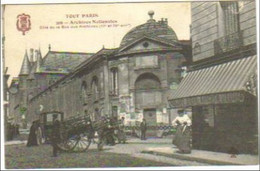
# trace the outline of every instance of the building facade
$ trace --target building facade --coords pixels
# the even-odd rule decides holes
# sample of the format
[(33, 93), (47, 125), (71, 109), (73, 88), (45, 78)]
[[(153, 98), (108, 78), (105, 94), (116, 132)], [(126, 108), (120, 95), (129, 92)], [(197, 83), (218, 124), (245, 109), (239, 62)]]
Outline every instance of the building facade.
[[(49, 51), (43, 59), (40, 50), (36, 50), (30, 49), (30, 53), (29, 56), (26, 50), (20, 71), (19, 76), (13, 78), (11, 84), (9, 88), (10, 96), (10, 104), (9, 108), (11, 117), (14, 118), (14, 122), (22, 125), (25, 129), (29, 123), (30, 125), (30, 119), (28, 106), (30, 99), (39, 93), (45, 90), (52, 84), (61, 78), (67, 75), (79, 64), (93, 54), (89, 53), (83, 53), (61, 52), (51, 51), (51, 47), (49, 47)], [(42, 106), (37, 109), (41, 110)]]
[[(182, 68), (190, 62), (190, 46), (189, 41), (178, 40), (177, 36), (173, 30), (168, 24), (167, 18), (159, 21), (153, 19), (154, 12), (150, 10), (149, 14), (150, 18), (147, 22), (132, 29), (124, 36), (119, 47), (112, 49), (103, 48), (99, 51), (86, 59), (81, 61), (76, 67), (61, 78), (51, 84), (47, 84), (46, 78), (53, 75), (53, 69), (46, 75), (46, 72), (37, 72), (33, 75), (36, 81), (35, 88), (48, 85), (42, 91), (31, 91), (34, 95), (27, 99), (27, 121), (30, 122), (39, 118), (39, 114), (43, 112), (54, 111), (63, 111), (65, 118), (71, 116), (84, 113), (90, 115), (94, 121), (105, 115), (117, 117), (118, 118), (125, 117), (125, 124), (131, 126), (137, 125), (144, 117), (147, 121), (149, 126), (156, 126), (160, 124), (168, 125), (176, 114), (175, 110), (170, 110), (168, 102), (169, 93), (176, 88), (182, 78)], [(49, 56), (55, 52), (49, 51), (43, 61), (53, 58), (55, 56)], [(57, 62), (52, 65), (54, 69), (59, 63)]]
[[(258, 149), (257, 145), (258, 137), (257, 126), (258, 128), (257, 93), (257, 66), (256, 43), (256, 8), (255, 1), (246, 1), (201, 2), (191, 2), (192, 21), (191, 30), (193, 63), (190, 70), (179, 86), (176, 92), (171, 95), (170, 102), (171, 106), (176, 107), (187, 107), (192, 108), (192, 142), (193, 148), (207, 150), (227, 152), (234, 148), (241, 153), (257, 153)], [(195, 86), (190, 87), (191, 84)]]

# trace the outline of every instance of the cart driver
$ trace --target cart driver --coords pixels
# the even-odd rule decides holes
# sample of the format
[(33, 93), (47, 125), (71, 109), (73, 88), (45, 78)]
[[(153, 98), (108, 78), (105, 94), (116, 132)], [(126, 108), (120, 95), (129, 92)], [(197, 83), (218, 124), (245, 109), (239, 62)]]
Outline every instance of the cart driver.
[(57, 153), (59, 149), (58, 146), (59, 141), (60, 143), (60, 121), (58, 120), (58, 116), (59, 115), (55, 114), (53, 116), (53, 122), (52, 135), (51, 137), (53, 149), (53, 157), (57, 157)]

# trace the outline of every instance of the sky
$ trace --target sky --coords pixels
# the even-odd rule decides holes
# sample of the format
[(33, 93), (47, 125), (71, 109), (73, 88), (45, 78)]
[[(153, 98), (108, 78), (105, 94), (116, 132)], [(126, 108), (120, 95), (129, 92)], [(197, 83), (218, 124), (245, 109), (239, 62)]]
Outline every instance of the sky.
[[(95, 53), (103, 47), (108, 48), (115, 48), (119, 46), (124, 35), (134, 27), (144, 23), (149, 19), (148, 11), (153, 10), (155, 14), (153, 17), (156, 20), (161, 20), (161, 18), (168, 18), (168, 24), (176, 33), (179, 40), (185, 39), (189, 39), (190, 35), (190, 31), (189, 26), (191, 22), (190, 7), (190, 2), (171, 2), (165, 3), (162, 2), (158, 3), (119, 3), (93, 4), (52, 4), (44, 5), (40, 4), (34, 5), (5, 5), (3, 26), (5, 37), (4, 51), (5, 59), (5, 67), (8, 67), (8, 74), (10, 74), (9, 85), (12, 78), (18, 76), (26, 49), (29, 53), (31, 48), (36, 49), (40, 48), (43, 56), (47, 54), (49, 43), (51, 46), (51, 51), (57, 51), (88, 52)], [(24, 13), (30, 15), (31, 29), (24, 34), (17, 29), (17, 16)], [(105, 21), (107, 23), (100, 23)]]

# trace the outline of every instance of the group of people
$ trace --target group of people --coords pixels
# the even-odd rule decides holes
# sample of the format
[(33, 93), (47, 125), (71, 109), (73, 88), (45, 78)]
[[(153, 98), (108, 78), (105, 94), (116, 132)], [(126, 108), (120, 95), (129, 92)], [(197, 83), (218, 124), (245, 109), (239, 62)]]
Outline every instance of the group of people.
[(27, 144), (28, 147), (35, 146), (42, 144), (43, 136), (39, 121), (38, 119), (37, 121), (33, 121), (32, 125), (31, 125), (28, 139)]
[(17, 124), (13, 124), (9, 122), (7, 123), (6, 140), (8, 141), (12, 140), (20, 134), (19, 131), (19, 125)]
[[(172, 142), (179, 149), (178, 153), (191, 153), (190, 137), (191, 131), (191, 120), (184, 112), (184, 110), (178, 110), (178, 115), (172, 122), (172, 124), (177, 130)], [(115, 145), (116, 141), (125, 143), (126, 139), (124, 122), (125, 118), (123, 116), (119, 121), (116, 117), (109, 118), (107, 117), (102, 119), (103, 123), (107, 125), (106, 129), (101, 129), (102, 132), (98, 132), (100, 144), (105, 143), (108, 145)], [(51, 140), (53, 148), (53, 156), (56, 157), (59, 149), (58, 144), (60, 141), (60, 122), (57, 118), (57, 115), (53, 115), (53, 126), (51, 136)], [(41, 143), (42, 134), (39, 123), (40, 122), (34, 121), (31, 127), (27, 145), (28, 147), (32, 146), (36, 146)], [(141, 135), (141, 140), (146, 140), (147, 123), (144, 118), (140, 125)]]
[(116, 140), (119, 143), (123, 142), (124, 144), (126, 141), (126, 137), (124, 129), (124, 122), (125, 118), (123, 117), (119, 120), (115, 117), (103, 117), (102, 120), (106, 126), (105, 128), (100, 130), (99, 134), (98, 132), (100, 141), (102, 141), (107, 144), (105, 145), (110, 145), (112, 146), (116, 144)]
[[(31, 126), (30, 129), (30, 130), (27, 143), (27, 147), (37, 146), (42, 144), (43, 143), (44, 135), (43, 135), (39, 120), (35, 120), (37, 121), (33, 121)], [(60, 143), (60, 121), (56, 118), (58, 118), (56, 114), (54, 114), (53, 117), (53, 124), (51, 136), (51, 143), (53, 147), (53, 156), (56, 157), (59, 149), (58, 146), (59, 141)]]

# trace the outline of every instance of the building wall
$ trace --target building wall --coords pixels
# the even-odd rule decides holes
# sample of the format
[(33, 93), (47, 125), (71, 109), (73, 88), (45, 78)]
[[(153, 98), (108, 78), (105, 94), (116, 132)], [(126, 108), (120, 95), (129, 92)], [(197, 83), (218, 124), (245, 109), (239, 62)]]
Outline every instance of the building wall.
[(240, 29), (243, 30), (243, 37), (244, 45), (248, 45), (251, 44), (256, 43), (256, 4), (254, 0), (246, 0), (248, 1), (243, 1), (239, 2), (240, 14)]
[[(168, 124), (171, 113), (167, 108), (167, 93), (172, 82), (179, 83), (180, 73), (177, 69), (181, 66), (183, 61), (185, 60), (183, 55), (179, 52), (172, 52), (159, 53), (128, 55), (115, 59), (101, 60), (92, 64), (86, 65), (82, 71), (50, 88), (44, 93), (30, 101), (29, 110), (30, 122), (31, 122), (39, 117), (39, 113), (50, 111), (60, 111), (64, 112), (64, 118), (78, 114), (87, 113), (91, 115), (94, 120), (98, 116), (111, 115), (116, 109), (117, 117), (126, 117), (126, 125), (134, 125), (143, 119), (143, 113), (144, 109), (149, 109), (154, 108), (156, 113), (156, 119), (157, 123), (161, 123)], [(160, 83), (160, 89), (155, 91), (147, 89), (146, 94), (151, 95), (153, 91), (158, 94), (156, 102), (153, 104), (149, 104), (141, 107), (136, 105), (136, 94), (141, 94), (144, 93), (136, 90), (136, 80), (143, 74), (151, 74), (157, 77)], [(153, 56), (158, 56), (158, 66), (155, 68), (140, 68), (135, 64), (139, 57), (146, 57), (150, 55)], [(115, 68), (117, 69), (118, 73), (117, 77), (118, 89), (116, 94), (112, 94), (112, 74), (111, 69)], [(92, 83), (94, 76), (98, 81), (98, 96), (96, 99), (93, 92)], [(82, 86), (84, 80), (86, 87), (86, 96), (83, 95)], [(40, 105), (44, 106), (41, 112), (40, 110)]]
[[(191, 33), (193, 53), (193, 61), (195, 62), (204, 59), (212, 57), (216, 55), (214, 49), (214, 41), (225, 36), (224, 25), (225, 24), (223, 19), (224, 13), (222, 8), (219, 2), (191, 2), (191, 8), (192, 22)], [(243, 46), (249, 45), (255, 43), (256, 43), (256, 20), (255, 1), (251, 0), (247, 0), (243, 1), (238, 1), (238, 20), (239, 26), (242, 36), (243, 42)]]
[[(256, 154), (257, 152), (257, 104), (248, 103), (248, 105), (236, 104), (229, 104), (201, 106), (197, 106), (192, 108), (192, 117), (193, 123), (192, 127), (193, 131), (193, 147), (196, 149), (209, 150), (228, 153), (233, 148), (237, 149), (241, 153), (252, 153)], [(256, 99), (249, 99), (254, 101)]]
[(192, 46), (194, 50), (194, 48), (196, 43), (199, 43), (200, 47), (200, 53), (195, 54), (193, 49), (193, 61), (195, 61), (203, 59), (211, 56), (214, 55), (213, 41), (218, 37), (218, 3), (216, 2), (194, 2), (192, 3), (191, 4), (191, 12), (192, 18), (191, 16), (192, 26), (191, 30)]
[[(135, 125), (137, 122), (141, 122), (143, 118), (143, 113), (144, 109), (156, 109), (156, 119), (157, 123), (161, 123), (168, 124), (170, 112), (167, 108), (167, 90), (169, 90), (171, 83), (174, 82), (179, 83), (180, 79), (180, 74), (177, 70), (184, 60), (184, 56), (179, 52), (171, 52), (167, 53), (154, 53), (140, 54), (125, 56), (119, 59), (109, 61), (109, 68), (118, 68), (118, 96), (110, 96), (111, 108), (116, 105), (118, 113), (118, 117), (125, 117), (127, 124)], [(158, 78), (160, 85), (160, 90), (137, 90), (136, 86), (136, 82), (139, 77), (145, 75), (145, 74), (152, 75)], [(151, 56), (158, 56), (158, 66), (153, 66), (140, 68), (136, 63), (139, 59), (137, 58), (145, 58)], [(145, 98), (146, 100), (141, 100), (137, 98), (151, 96), (151, 98)], [(156, 101), (150, 104), (148, 103), (154, 97)], [(111, 71), (109, 79), (111, 81)], [(111, 87), (111, 82), (109, 83), (110, 87)]]
[[(56, 111), (60, 111), (64, 112), (64, 117), (69, 117), (78, 114), (83, 114), (86, 110), (89, 114), (93, 115), (95, 109), (98, 109), (99, 114), (104, 107), (104, 93), (103, 88), (101, 91), (101, 84), (104, 88), (104, 80), (101, 79), (101, 74), (103, 74), (103, 67), (102, 63), (95, 66), (91, 67), (90, 72), (88, 68), (84, 69), (88, 72), (84, 72), (84, 75), (78, 75), (62, 82), (54, 87), (50, 88), (40, 95), (30, 101), (29, 116), (30, 116), (29, 121), (31, 122), (39, 118), (39, 114), (43, 112)], [(98, 90), (99, 92), (96, 98), (93, 98), (94, 95), (91, 89), (91, 84), (94, 76), (98, 79)], [(82, 84), (84, 80), (87, 84), (86, 94), (87, 100), (83, 99), (82, 92)], [(40, 105), (44, 106), (41, 112), (40, 110)]]

